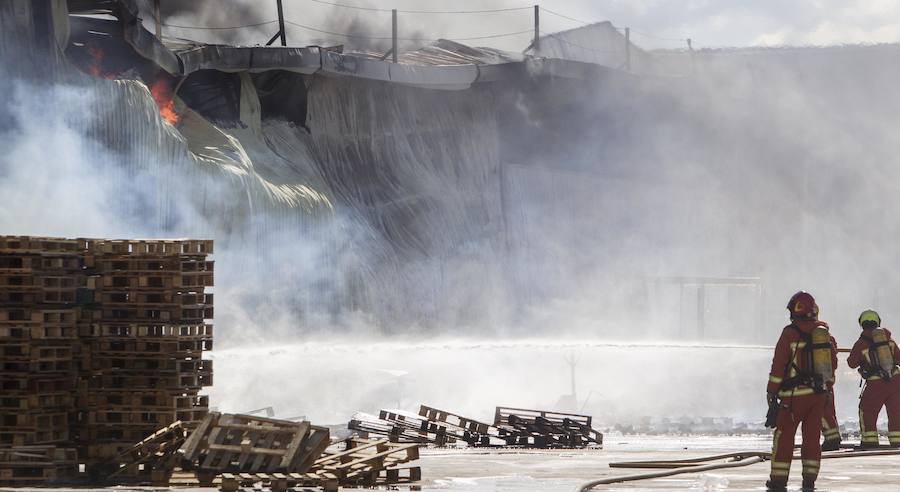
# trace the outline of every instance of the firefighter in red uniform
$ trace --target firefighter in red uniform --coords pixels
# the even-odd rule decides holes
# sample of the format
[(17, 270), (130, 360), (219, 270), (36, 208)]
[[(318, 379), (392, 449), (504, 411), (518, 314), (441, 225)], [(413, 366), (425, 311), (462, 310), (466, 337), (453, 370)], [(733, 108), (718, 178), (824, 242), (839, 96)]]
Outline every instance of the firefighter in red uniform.
[(848, 365), (852, 368), (859, 368), (860, 373), (866, 381), (859, 405), (860, 418), (861, 448), (877, 447), (879, 443), (876, 423), (882, 407), (886, 407), (888, 419), (888, 436), (891, 447), (900, 447), (900, 367), (896, 366), (900, 358), (900, 350), (891, 337), (890, 331), (881, 327), (881, 319), (877, 312), (868, 309), (860, 315), (859, 320), (862, 331), (859, 339), (854, 345), (848, 358)]
[[(824, 439), (821, 446), (822, 451), (832, 451), (840, 449), (842, 439), (836, 415), (836, 409), (834, 399), (834, 392), (832, 387), (829, 393), (822, 422), (822, 432)], [(836, 353), (838, 344), (832, 335), (831, 342)]]
[(820, 439), (822, 422), (829, 393), (834, 381), (834, 369), (837, 363), (836, 351), (831, 343), (827, 324), (818, 320), (818, 308), (813, 297), (807, 292), (797, 292), (790, 300), (786, 308), (790, 311), (791, 324), (784, 328), (776, 346), (767, 387), (767, 402), (772, 406), (777, 405), (770, 478), (765, 484), (770, 491), (786, 491), (794, 449), (794, 440), (798, 425), (802, 427), (802, 445), (801, 450), (803, 487), (804, 491), (814, 490), (821, 459)]

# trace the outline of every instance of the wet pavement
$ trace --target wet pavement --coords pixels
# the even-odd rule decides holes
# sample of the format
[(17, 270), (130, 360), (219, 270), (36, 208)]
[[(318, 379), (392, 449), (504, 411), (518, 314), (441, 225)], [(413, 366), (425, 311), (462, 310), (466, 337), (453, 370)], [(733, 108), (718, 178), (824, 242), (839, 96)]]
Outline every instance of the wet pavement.
[[(607, 436), (604, 449), (577, 451), (496, 451), (487, 453), (474, 450), (445, 451), (437, 450), (424, 451), (419, 462), (423, 473), (422, 491), (512, 492), (517, 491), (556, 492), (573, 492), (582, 483), (600, 478), (645, 473), (655, 470), (609, 468), (609, 462), (622, 461), (672, 460), (741, 451), (768, 451), (771, 446), (770, 438), (719, 436), (702, 437), (656, 436)], [(743, 467), (594, 487), (595, 491), (625, 490), (634, 491), (763, 491), (769, 468), (766, 462)], [(824, 460), (817, 488), (822, 491), (900, 491), (900, 456), (876, 456)], [(789, 490), (800, 491), (800, 463), (794, 462)]]

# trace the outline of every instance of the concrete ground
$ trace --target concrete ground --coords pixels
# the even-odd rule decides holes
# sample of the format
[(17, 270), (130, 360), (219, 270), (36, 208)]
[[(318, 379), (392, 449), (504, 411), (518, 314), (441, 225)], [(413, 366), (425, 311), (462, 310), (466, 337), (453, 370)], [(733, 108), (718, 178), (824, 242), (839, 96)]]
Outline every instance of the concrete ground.
[[(671, 460), (740, 451), (769, 451), (771, 446), (770, 437), (680, 437), (658, 436), (607, 436), (604, 449), (580, 451), (499, 451), (484, 453), (474, 450), (443, 451), (439, 450), (424, 451), (419, 462), (423, 473), (422, 491), (520, 492), (524, 491), (547, 492), (573, 492), (579, 484), (594, 479), (650, 472), (654, 470), (609, 468), (608, 463), (617, 461)], [(900, 491), (900, 456), (881, 456), (824, 460), (817, 487), (821, 491), (857, 491), (861, 490)], [(762, 491), (768, 475), (768, 462), (744, 467), (595, 487), (595, 491), (623, 490), (666, 491)], [(800, 490), (800, 464), (794, 462), (790, 490)]]
[[(609, 468), (609, 462), (622, 461), (672, 460), (743, 451), (768, 451), (771, 445), (768, 437), (700, 436), (685, 437), (663, 436), (616, 436), (606, 435), (604, 449), (563, 451), (529, 450), (491, 450), (464, 449), (454, 450), (432, 449), (422, 451), (417, 465), (422, 467), (423, 481), (413, 490), (467, 492), (574, 492), (578, 485), (593, 479), (644, 473), (652, 470)], [(744, 467), (595, 487), (593, 491), (763, 491), (768, 472), (768, 462)], [(824, 492), (855, 491), (900, 491), (900, 456), (881, 456), (823, 460), (818, 489)], [(147, 491), (164, 491), (172, 489), (148, 487), (113, 487), (99, 490), (110, 491), (138, 490)], [(790, 490), (800, 491), (799, 463), (794, 462)], [(190, 488), (191, 492), (216, 492), (213, 488)], [(23, 492), (29, 489), (0, 489), (0, 492)], [(411, 490), (406, 485), (393, 490)], [(91, 489), (70, 489), (82, 492)], [(49, 489), (30, 489), (44, 492)]]

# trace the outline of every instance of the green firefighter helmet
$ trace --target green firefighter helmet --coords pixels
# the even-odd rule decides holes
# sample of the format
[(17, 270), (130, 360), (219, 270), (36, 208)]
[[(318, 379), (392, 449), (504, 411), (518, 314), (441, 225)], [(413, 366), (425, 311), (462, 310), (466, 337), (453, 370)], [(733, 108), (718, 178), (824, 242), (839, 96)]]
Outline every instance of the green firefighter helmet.
[(869, 309), (862, 312), (859, 317), (858, 321), (861, 327), (877, 327), (881, 325), (881, 319), (878, 313), (873, 310)]

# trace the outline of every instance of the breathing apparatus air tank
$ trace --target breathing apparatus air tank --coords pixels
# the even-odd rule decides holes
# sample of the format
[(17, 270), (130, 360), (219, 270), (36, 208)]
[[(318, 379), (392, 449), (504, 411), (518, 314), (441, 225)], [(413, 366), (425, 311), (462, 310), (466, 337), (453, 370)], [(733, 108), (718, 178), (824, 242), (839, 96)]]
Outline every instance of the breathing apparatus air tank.
[(834, 383), (834, 369), (832, 365), (832, 346), (829, 332), (827, 327), (822, 326), (818, 326), (811, 331), (812, 353), (812, 368), (815, 380), (814, 385), (817, 392), (825, 392), (829, 386)]
[(888, 338), (885, 330), (879, 327), (872, 330), (871, 336), (873, 342), (870, 351), (870, 361), (874, 367), (884, 379), (889, 379), (892, 377), (896, 363), (893, 356), (893, 350)]

